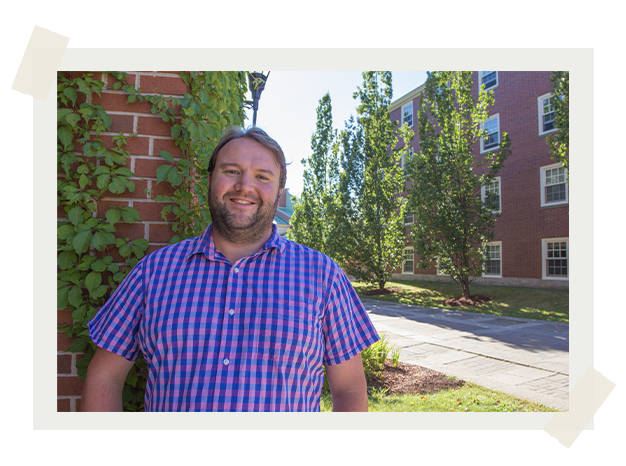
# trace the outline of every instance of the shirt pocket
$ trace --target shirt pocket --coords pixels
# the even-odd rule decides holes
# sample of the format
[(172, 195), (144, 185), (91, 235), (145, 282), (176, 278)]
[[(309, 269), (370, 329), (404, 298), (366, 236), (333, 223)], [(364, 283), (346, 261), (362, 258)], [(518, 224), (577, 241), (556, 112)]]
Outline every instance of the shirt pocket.
[(252, 351), (260, 358), (267, 359), (280, 366), (293, 366), (298, 367), (314, 365), (317, 360), (321, 361), (323, 356), (323, 340), (320, 323), (313, 307), (303, 303), (288, 303), (277, 300), (263, 300), (255, 313), (252, 335)]

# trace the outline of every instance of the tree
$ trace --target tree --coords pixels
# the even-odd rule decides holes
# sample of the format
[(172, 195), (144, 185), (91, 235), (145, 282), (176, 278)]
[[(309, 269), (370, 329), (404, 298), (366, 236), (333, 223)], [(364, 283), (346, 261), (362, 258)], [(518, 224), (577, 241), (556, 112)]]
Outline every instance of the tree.
[[(510, 153), (510, 140), (506, 132), (498, 140), (496, 149), (482, 154), (473, 148), (489, 135), (481, 126), (489, 115), (488, 109), (494, 102), (493, 91), (486, 92), (482, 87), (476, 102), (471, 94), (471, 72), (431, 72), (428, 77), (418, 112), (418, 127), (421, 149), (407, 164), (408, 179), (410, 186), (408, 191), (409, 209), (415, 213), (412, 234), (415, 251), (419, 256), (421, 269), (436, 261), (439, 271), (448, 275), (461, 286), (465, 299), (470, 297), (469, 284), (477, 277), (481, 275), (486, 261), (486, 243), (492, 238), (495, 216), (488, 202), (484, 204), (480, 196), (482, 187), (490, 184)], [(483, 174), (477, 174), (482, 166), (489, 163)]]
[(294, 205), (294, 211), (290, 222), (293, 228), (287, 234), (289, 239), (324, 253), (328, 253), (326, 245), (329, 236), (330, 226), (327, 216), (327, 206), (332, 196), (331, 191), (337, 183), (338, 176), (337, 169), (337, 154), (333, 147), (337, 136), (332, 124), (332, 108), (330, 94), (326, 93), (320, 100), (317, 109), (317, 119), (316, 130), (311, 139), (312, 155), (307, 159), (303, 159), (302, 163), (305, 167), (303, 189), (300, 200)]
[(553, 88), (551, 101), (555, 115), (555, 126), (559, 130), (555, 133), (548, 136), (547, 140), (550, 147), (550, 154), (553, 159), (562, 163), (569, 173), (569, 71), (554, 71), (551, 77), (551, 81)]
[(346, 271), (360, 281), (378, 285), (382, 290), (392, 274), (403, 263), (402, 252), (405, 241), (404, 217), (405, 213), (405, 201), (399, 194), (404, 191), (404, 180), (400, 163), (402, 151), (408, 151), (408, 147), (397, 149), (399, 136), (407, 147), (414, 133), (405, 125), (400, 128), (389, 117), (388, 109), (392, 96), (392, 72), (363, 72), (363, 88), (358, 88), (353, 97), (361, 100), (357, 110), (357, 122), (352, 117), (340, 135), (341, 166), (342, 170), (334, 202), (330, 205), (333, 230), (329, 247), (332, 256), (343, 266)]

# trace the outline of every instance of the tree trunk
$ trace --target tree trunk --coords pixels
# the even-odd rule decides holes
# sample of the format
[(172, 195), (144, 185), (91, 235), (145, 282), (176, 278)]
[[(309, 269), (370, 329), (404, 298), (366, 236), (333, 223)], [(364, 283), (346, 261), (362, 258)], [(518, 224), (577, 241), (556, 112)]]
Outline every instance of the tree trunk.
[(379, 290), (383, 290), (385, 286), (385, 282), (386, 283), (384, 280), (380, 280), (378, 283), (379, 287)]
[(463, 293), (464, 298), (469, 299), (470, 297), (470, 293), (469, 282), (467, 279), (463, 278), (461, 280), (461, 285)]

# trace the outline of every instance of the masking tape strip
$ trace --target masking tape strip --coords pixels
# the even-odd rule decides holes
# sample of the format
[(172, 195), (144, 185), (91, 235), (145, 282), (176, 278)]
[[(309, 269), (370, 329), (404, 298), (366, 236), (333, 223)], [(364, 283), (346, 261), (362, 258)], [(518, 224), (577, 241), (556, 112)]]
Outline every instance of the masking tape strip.
[[(13, 83), (12, 89), (40, 100), (46, 100), (54, 81), (51, 77), (58, 69), (68, 44), (69, 38), (40, 27), (35, 26)], [(41, 49), (45, 49), (45, 53), (40, 53)]]
[(574, 442), (613, 389), (615, 388), (615, 384), (607, 379), (590, 366), (570, 393), (570, 407), (574, 408), (567, 412), (554, 414), (545, 426), (544, 429), (548, 434), (556, 438), (560, 443), (569, 448)]

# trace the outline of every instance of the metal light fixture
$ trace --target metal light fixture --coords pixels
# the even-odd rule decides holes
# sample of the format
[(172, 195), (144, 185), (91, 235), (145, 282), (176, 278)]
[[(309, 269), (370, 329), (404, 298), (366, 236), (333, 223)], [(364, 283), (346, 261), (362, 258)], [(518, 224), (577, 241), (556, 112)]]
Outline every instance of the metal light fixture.
[(251, 104), (253, 111), (253, 126), (256, 126), (256, 119), (258, 107), (258, 102), (260, 98), (261, 94), (265, 87), (270, 72), (268, 72), (267, 76), (262, 73), (254, 72), (248, 72), (248, 78), (249, 86), (252, 96), (253, 101), (246, 101), (246, 104)]

